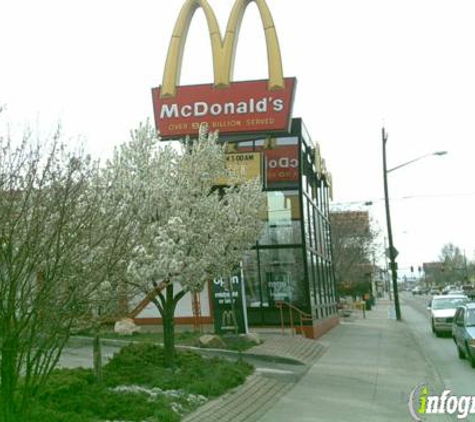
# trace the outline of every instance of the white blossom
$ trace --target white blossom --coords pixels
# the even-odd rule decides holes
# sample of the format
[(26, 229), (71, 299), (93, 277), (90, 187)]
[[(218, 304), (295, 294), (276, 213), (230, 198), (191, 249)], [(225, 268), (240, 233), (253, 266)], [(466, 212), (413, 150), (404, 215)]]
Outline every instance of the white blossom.
[[(199, 139), (193, 142), (189, 141), (180, 148), (161, 147), (153, 130), (147, 125), (134, 132), (132, 141), (118, 150), (110, 166), (110, 171), (121, 175), (119, 183), (122, 188), (121, 195), (129, 206), (134, 207), (140, 230), (139, 245), (135, 249), (127, 272), (134, 283), (139, 284), (144, 292), (149, 292), (161, 283), (177, 283), (183, 290), (201, 291), (205, 282), (219, 276), (226, 276), (231, 273), (241, 259), (243, 254), (258, 239), (261, 228), (261, 218), (265, 201), (259, 181), (244, 181), (240, 175), (230, 173), (225, 166), (224, 146), (217, 143), (217, 136), (214, 132), (208, 135), (205, 128), (201, 127)], [(221, 192), (212, 189), (219, 177), (225, 175), (236, 183), (232, 187), (222, 188)]]

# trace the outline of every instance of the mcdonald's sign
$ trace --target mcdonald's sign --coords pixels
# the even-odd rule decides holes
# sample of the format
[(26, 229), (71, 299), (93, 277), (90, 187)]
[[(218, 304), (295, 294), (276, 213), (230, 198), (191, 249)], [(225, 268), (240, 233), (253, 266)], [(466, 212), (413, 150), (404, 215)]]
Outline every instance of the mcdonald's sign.
[[(291, 113), (296, 82), (295, 78), (284, 78), (280, 49), (273, 20), (265, 0), (239, 0), (235, 0), (223, 39), (213, 10), (207, 0), (186, 0), (181, 10), (174, 28), (167, 55), (162, 84), (159, 88), (152, 89), (155, 123), (162, 138), (167, 139), (196, 134), (200, 123), (206, 122), (211, 130), (218, 130), (222, 133), (277, 132), (288, 132), (291, 120)], [(260, 13), (266, 39), (269, 79), (256, 81), (232, 82), (232, 77), (238, 36), (242, 20), (247, 6), (252, 1), (256, 3)], [(182, 60), (187, 34), (195, 12), (199, 8), (203, 9), (208, 27), (212, 50), (214, 77), (214, 84), (179, 86)]]
[(221, 319), (221, 330), (224, 331), (229, 330), (233, 330), (236, 328), (237, 324), (236, 320), (232, 311), (233, 310), (227, 310), (222, 312)]

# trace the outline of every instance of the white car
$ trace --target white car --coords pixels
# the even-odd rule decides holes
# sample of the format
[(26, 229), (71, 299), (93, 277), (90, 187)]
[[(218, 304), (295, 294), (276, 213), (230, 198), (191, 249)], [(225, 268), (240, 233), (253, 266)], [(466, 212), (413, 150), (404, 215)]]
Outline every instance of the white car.
[(448, 295), (452, 296), (455, 295), (465, 295), (465, 294), (463, 290), (450, 290), (445, 294)]
[(458, 306), (459, 306), (469, 301), (468, 296), (461, 294), (453, 294), (451, 295), (441, 295), (433, 297), (428, 308), (431, 313), (431, 324), (432, 332), (438, 337), (443, 333), (451, 333), (452, 329), (452, 323)]
[(420, 286), (415, 286), (417, 287), (414, 287), (411, 291), (413, 295), (418, 295), (422, 294), (422, 290)]
[(446, 285), (442, 291), (442, 294), (447, 294), (451, 291), (459, 291), (458, 287), (455, 285)]

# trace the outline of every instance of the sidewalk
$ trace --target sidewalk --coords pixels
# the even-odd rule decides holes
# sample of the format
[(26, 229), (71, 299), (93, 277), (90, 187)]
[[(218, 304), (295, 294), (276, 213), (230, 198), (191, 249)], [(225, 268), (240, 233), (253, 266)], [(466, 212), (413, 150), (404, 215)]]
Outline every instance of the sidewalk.
[[(367, 312), (364, 320), (360, 312), (356, 318), (352, 317), (321, 338), (320, 342), (328, 347), (326, 352), (309, 370), (293, 389), (258, 421), (265, 422), (304, 421), (373, 422), (398, 421), (412, 421), (408, 408), (408, 398), (411, 390), (423, 382), (438, 387), (439, 382), (423, 356), (406, 323), (395, 321), (391, 313), (392, 306), (389, 301), (379, 300), (377, 305)], [(444, 415), (433, 420), (448, 420)]]
[[(342, 323), (317, 341), (296, 338), (276, 337), (267, 346), (267, 353), (289, 357), (308, 356), (308, 360), (304, 362), (309, 370), (296, 382), (286, 383), (277, 377), (267, 377), (257, 373), (234, 393), (209, 403), (197, 412), (187, 417), (185, 421), (204, 421), (315, 422), (360, 422), (411, 421), (408, 405), (409, 394), (418, 385), (426, 383), (438, 388), (440, 384), (433, 371), (425, 360), (406, 323), (395, 321), (391, 311), (392, 307), (388, 300), (378, 300), (377, 304), (371, 311), (367, 311), (364, 320), (362, 311), (357, 311), (349, 318), (342, 319)], [(431, 420), (446, 421), (446, 417), (431, 415)], [(256, 353), (260, 349), (263, 353), (264, 347), (259, 346), (249, 351)], [(309, 353), (309, 347), (315, 350)]]
[[(184, 418), (182, 422), (249, 422), (256, 421), (274, 406), (284, 396), (290, 391), (301, 378), (303, 373), (325, 353), (326, 347), (322, 344), (309, 339), (298, 337), (285, 336), (272, 334), (260, 336), (266, 340), (263, 344), (252, 348), (242, 354), (242, 358), (251, 363), (255, 358), (267, 364), (268, 368), (259, 367), (252, 376), (247, 379), (245, 383), (234, 391), (204, 405)], [(224, 356), (222, 351), (218, 351), (218, 355)], [(289, 422), (295, 420), (290, 418)]]

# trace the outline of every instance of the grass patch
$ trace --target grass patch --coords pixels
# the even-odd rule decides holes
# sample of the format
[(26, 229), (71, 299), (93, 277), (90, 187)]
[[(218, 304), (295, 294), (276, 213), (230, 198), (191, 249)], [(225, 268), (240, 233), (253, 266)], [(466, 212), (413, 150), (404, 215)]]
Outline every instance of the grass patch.
[(177, 370), (172, 370), (164, 367), (164, 358), (163, 349), (159, 346), (148, 343), (129, 344), (121, 349), (104, 367), (104, 385), (95, 385), (92, 370), (80, 368), (74, 369), (63, 369), (54, 371), (46, 386), (38, 396), (28, 420), (32, 422), (48, 421), (53, 422), (66, 421), (70, 422), (103, 421), (108, 420), (178, 422), (182, 416), (194, 410), (205, 401), (218, 396), (243, 383), (253, 369), (250, 365), (244, 362), (231, 362), (218, 358), (209, 359), (192, 352), (179, 352), (177, 358)]

